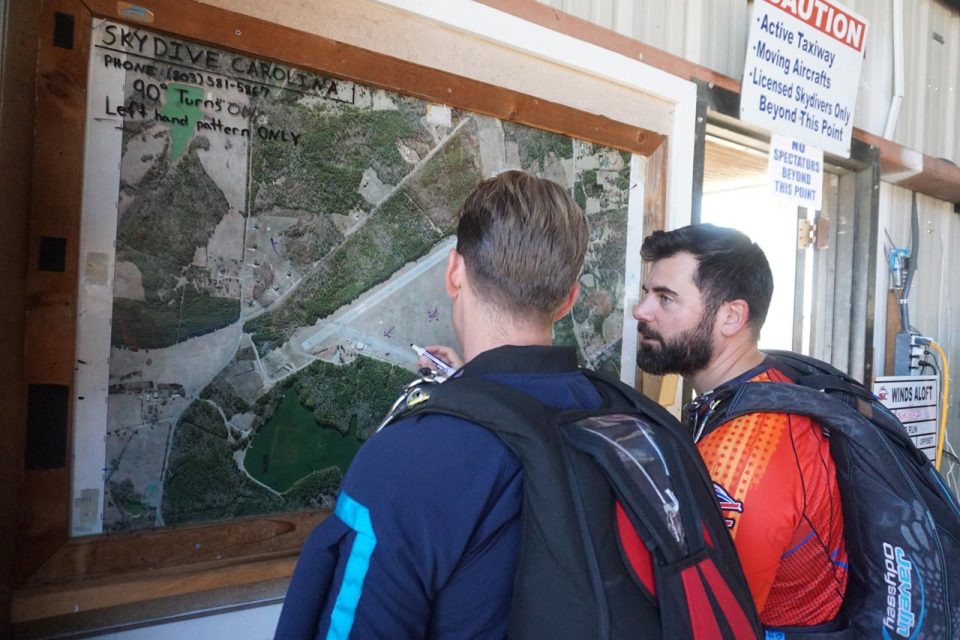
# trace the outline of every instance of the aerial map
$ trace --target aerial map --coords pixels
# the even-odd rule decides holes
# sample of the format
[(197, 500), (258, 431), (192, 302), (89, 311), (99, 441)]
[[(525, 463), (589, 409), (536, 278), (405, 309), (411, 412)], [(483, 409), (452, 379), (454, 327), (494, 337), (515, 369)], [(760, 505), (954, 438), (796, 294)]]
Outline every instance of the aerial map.
[[(123, 531), (331, 506), (350, 460), (415, 373), (416, 357), (409, 344), (457, 344), (441, 279), (461, 202), (479, 181), (506, 169), (519, 168), (566, 185), (589, 217), (591, 237), (577, 305), (555, 328), (556, 343), (577, 346), (583, 364), (620, 375), (624, 271), (631, 156), (626, 152), (103, 20), (94, 26), (89, 118), (116, 131), (116, 212), (111, 277), (102, 304), (109, 331), (103, 424), (79, 423), (75, 429), (103, 435), (99, 525), (74, 531)], [(115, 87), (98, 92), (96, 83), (113, 79)]]

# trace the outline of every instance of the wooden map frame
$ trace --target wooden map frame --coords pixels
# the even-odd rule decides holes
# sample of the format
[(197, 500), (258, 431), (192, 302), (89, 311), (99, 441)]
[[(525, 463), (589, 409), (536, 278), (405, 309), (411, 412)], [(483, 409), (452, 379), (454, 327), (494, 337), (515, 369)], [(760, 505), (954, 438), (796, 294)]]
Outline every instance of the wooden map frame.
[[(72, 407), (75, 367), (80, 225), (85, 143), (87, 77), (92, 20), (101, 17), (326, 74), (629, 151), (647, 157), (644, 196), (644, 233), (666, 227), (668, 136), (546, 100), (407, 61), (192, 0), (144, 1), (137, 7), (111, 0), (46, 0), (42, 9), (37, 77), (37, 99), (27, 285), (24, 379), (27, 385), (59, 385), (70, 390), (66, 425), (73, 425)], [(24, 472), (12, 622), (24, 624), (86, 611), (141, 604), (153, 600), (274, 582), (282, 594), (304, 540), (326, 513), (297, 513), (143, 532), (68, 538), (71, 493), (70, 430), (68, 426), (66, 466)], [(50, 239), (65, 239), (66, 253), (63, 271), (41, 270), (42, 246)], [(70, 48), (51, 34), (63, 35), (64, 25), (71, 25)], [(150, 15), (149, 24), (129, 18)]]

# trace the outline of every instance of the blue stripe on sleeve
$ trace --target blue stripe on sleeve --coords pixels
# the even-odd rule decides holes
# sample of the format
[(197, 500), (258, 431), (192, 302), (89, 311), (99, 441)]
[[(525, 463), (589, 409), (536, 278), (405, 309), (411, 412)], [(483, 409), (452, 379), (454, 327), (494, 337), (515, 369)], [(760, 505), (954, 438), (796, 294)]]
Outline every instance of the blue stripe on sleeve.
[(369, 568), (372, 555), (377, 542), (368, 508), (356, 501), (342, 491), (337, 500), (335, 515), (357, 533), (346, 563), (342, 582), (331, 615), (330, 625), (326, 636), (326, 640), (347, 640), (354, 623), (357, 606), (362, 593), (363, 583)]

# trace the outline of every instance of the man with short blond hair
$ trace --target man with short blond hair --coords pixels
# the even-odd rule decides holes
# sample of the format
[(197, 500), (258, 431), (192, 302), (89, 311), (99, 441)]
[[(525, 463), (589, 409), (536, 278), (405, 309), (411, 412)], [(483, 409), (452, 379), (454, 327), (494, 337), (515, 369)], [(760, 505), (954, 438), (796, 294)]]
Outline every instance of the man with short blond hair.
[[(335, 513), (319, 526), (307, 541), (288, 591), (276, 638), (505, 638), (509, 622), (514, 579), (521, 539), (520, 514), (523, 471), (519, 460), (496, 435), (472, 421), (441, 415), (426, 415), (395, 421), (364, 444), (344, 478)], [(460, 210), (456, 249), (450, 251), (444, 282), (451, 300), (453, 324), (467, 361), (457, 375), (463, 379), (482, 378), (514, 387), (556, 410), (599, 406), (602, 397), (579, 369), (573, 348), (551, 348), (553, 323), (571, 310), (579, 291), (577, 279), (589, 239), (585, 217), (565, 189), (556, 184), (519, 171), (507, 171), (483, 182), (469, 195)], [(435, 350), (451, 358), (453, 352)]]

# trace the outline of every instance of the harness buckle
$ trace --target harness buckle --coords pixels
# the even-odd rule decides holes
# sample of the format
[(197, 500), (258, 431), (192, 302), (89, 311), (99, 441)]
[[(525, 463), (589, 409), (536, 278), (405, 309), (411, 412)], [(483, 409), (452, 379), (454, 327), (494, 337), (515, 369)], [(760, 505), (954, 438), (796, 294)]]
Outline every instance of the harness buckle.
[(422, 368), (417, 371), (418, 377), (406, 385), (401, 394), (393, 404), (382, 421), (373, 433), (377, 433), (389, 424), (411, 411), (419, 405), (430, 399), (430, 387), (439, 385), (448, 378), (429, 368)]

